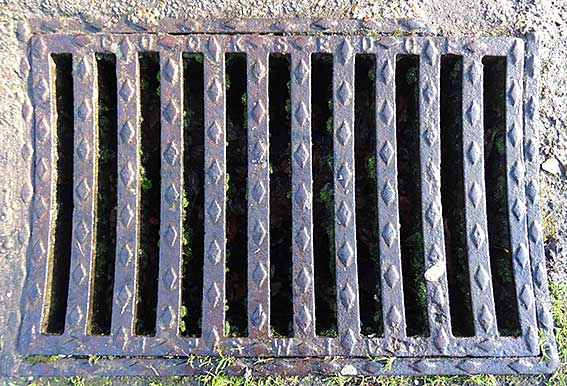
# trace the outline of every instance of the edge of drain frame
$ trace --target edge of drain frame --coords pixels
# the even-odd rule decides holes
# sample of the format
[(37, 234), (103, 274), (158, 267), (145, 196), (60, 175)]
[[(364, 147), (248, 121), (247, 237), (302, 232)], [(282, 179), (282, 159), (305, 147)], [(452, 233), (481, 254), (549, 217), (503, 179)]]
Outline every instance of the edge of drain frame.
[(201, 34), (205, 33), (214, 34), (325, 34), (347, 33), (386, 35), (394, 33), (413, 34), (431, 34), (431, 29), (423, 21), (408, 19), (397, 19), (379, 20), (365, 19), (301, 18), (263, 18), (259, 19), (241, 18), (205, 18), (187, 19), (165, 18), (158, 20), (150, 16), (141, 18), (131, 15), (112, 22), (106, 19), (74, 18), (54, 19), (32, 18), (20, 23), (17, 30), (18, 39), (23, 42), (27, 41), (31, 34), (47, 34), (63, 32), (67, 34), (80, 33), (132, 33)]

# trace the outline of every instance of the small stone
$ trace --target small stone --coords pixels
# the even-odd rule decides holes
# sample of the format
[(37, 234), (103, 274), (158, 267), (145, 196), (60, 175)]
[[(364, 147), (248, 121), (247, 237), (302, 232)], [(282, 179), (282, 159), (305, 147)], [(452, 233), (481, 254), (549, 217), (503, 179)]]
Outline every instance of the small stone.
[(558, 176), (561, 174), (561, 167), (559, 162), (556, 158), (552, 157), (553, 158), (549, 158), (543, 162), (541, 166), (544, 171), (553, 175)]
[(424, 276), (427, 281), (434, 282), (438, 281), (443, 275), (445, 272), (445, 267), (442, 260), (439, 261), (435, 263), (435, 264), (425, 271)]
[(358, 375), (357, 369), (352, 365), (350, 364), (346, 365), (340, 370), (341, 375), (346, 376), (354, 376)]

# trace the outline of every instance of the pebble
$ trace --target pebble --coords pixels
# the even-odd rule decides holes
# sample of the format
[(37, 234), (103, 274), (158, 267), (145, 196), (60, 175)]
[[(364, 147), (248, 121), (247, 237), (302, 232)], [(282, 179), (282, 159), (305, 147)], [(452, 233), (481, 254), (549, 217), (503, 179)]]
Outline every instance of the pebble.
[(544, 171), (553, 175), (558, 176), (561, 174), (561, 169), (559, 161), (556, 158), (552, 157), (553, 158), (549, 158), (543, 162), (541, 166)]
[(427, 269), (425, 273), (424, 272), (424, 276), (427, 281), (434, 282), (438, 281), (442, 276), (445, 272), (445, 267), (442, 261), (437, 261), (434, 265)]
[(353, 376), (358, 375), (357, 369), (352, 365), (350, 364), (346, 365), (340, 370), (341, 375), (345, 375)]

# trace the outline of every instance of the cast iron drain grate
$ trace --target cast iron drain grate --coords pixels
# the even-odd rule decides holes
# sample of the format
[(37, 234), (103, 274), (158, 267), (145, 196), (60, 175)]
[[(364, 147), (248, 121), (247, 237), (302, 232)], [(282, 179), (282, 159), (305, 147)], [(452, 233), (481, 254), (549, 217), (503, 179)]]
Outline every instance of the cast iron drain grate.
[[(62, 355), (70, 357), (29, 367), (24, 372), (40, 374), (76, 374), (82, 371), (73, 358), (91, 355), (122, 357), (98, 363), (95, 374), (191, 374), (203, 370), (187, 364), (187, 356), (229, 355), (236, 358), (228, 370), (236, 374), (248, 367), (258, 374), (345, 372), (363, 374), (495, 373), (539, 373), (552, 371), (557, 361), (548, 296), (538, 204), (536, 42), (517, 38), (448, 38), (371, 36), (356, 28), (361, 22), (350, 21), (342, 26), (330, 21), (308, 22), (316, 32), (297, 30), (298, 21), (273, 27), (263, 21), (232, 21), (230, 34), (225, 23), (210, 22), (175, 33), (84, 33), (80, 34), (40, 33), (31, 38), (30, 53), (34, 132), (34, 192), (31, 213), (32, 229), (22, 307), (19, 348), (24, 355)], [(292, 303), (290, 336), (279, 336), (271, 330), (270, 239), (275, 234), (270, 225), (271, 190), (269, 76), (273, 52), (289, 59), (290, 201), (292, 224), (289, 243)], [(226, 200), (232, 189), (227, 181), (227, 147), (228, 81), (224, 66), (230, 53), (243, 53), (247, 143), (246, 187), (247, 231), (245, 315), (246, 332), (240, 337), (225, 330), (227, 213)], [(203, 139), (203, 211), (201, 331), (191, 337), (179, 332), (189, 311), (182, 303), (185, 209), (184, 193), (184, 103), (184, 59), (191, 52), (202, 67)], [(376, 237), (380, 325), (374, 335), (361, 333), (361, 301), (357, 249), (357, 201), (355, 140), (358, 121), (355, 116), (355, 63), (362, 54), (373, 60), (374, 169)], [(323, 53), (332, 54), (332, 100), (330, 122), (333, 216), (333, 269), (336, 275), (335, 330), (325, 336), (316, 328), (317, 291), (315, 265), (317, 221), (313, 209), (318, 193), (313, 188), (317, 173), (314, 169), (313, 99), (324, 87), (312, 84), (314, 55)], [(444, 145), (443, 64), (446, 57), (460, 61), (456, 126), (461, 134), (462, 201), (464, 245), (469, 273), (458, 280), (468, 282), (471, 332), (458, 337), (453, 331), (450, 293), (447, 261), (447, 215), (443, 208)], [(502, 121), (501, 147), (506, 218), (511, 276), (510, 294), (518, 321), (514, 332), (499, 328), (500, 319), (491, 262), (494, 251), (490, 234), (490, 179), (485, 184), (485, 114)], [(399, 126), (406, 124), (400, 110), (411, 110), (416, 123), (416, 194), (422, 265), (415, 277), (421, 281), (425, 333), (411, 334), (407, 326), (416, 317), (408, 304), (404, 245), (403, 202), (398, 171), (405, 169)], [(101, 333), (92, 330), (97, 236), (97, 210), (110, 190), (106, 184), (115, 184), (115, 238), (108, 331)], [(100, 169), (101, 117), (104, 113), (97, 102), (109, 83), (114, 88), (115, 140), (115, 169)], [(142, 259), (143, 227), (154, 225), (158, 251), (155, 281)], [(144, 140), (148, 103), (143, 90), (153, 82), (158, 84), (153, 107), (161, 114), (153, 137)], [(504, 68), (495, 98), (487, 94), (485, 58), (499, 59)], [(110, 55), (115, 75), (105, 87), (96, 81), (102, 56)], [(155, 218), (144, 217), (144, 194), (153, 190), (160, 202), (153, 202)], [(141, 302), (139, 286), (154, 283), (154, 304)], [(415, 93), (403, 100), (399, 82), (409, 82), (415, 76)], [(137, 331), (137, 317), (150, 308), (149, 330)], [(406, 59), (418, 64), (415, 72), (400, 75), (398, 69)], [(150, 53), (158, 67), (149, 77), (142, 56)], [(490, 103), (501, 104), (505, 115), (495, 115), (483, 103), (483, 93)], [(151, 162), (159, 167), (157, 180), (150, 175)], [(117, 176), (101, 185), (100, 179), (106, 172)], [(64, 134), (65, 119), (71, 128), (71, 139)], [(66, 95), (61, 79), (73, 83)], [(296, 35), (271, 34), (274, 28)], [(68, 191), (73, 203), (60, 201)], [(66, 107), (75, 115), (64, 118)], [(53, 284), (63, 276), (65, 284)]]

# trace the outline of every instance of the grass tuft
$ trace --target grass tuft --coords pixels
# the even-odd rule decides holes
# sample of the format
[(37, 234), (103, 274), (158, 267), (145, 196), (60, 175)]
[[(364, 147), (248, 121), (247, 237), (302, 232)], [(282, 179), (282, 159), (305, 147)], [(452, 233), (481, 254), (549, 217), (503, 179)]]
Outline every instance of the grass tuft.
[(552, 386), (567, 386), (567, 283), (550, 280), (549, 284), (551, 299), (551, 306), (554, 319), (555, 329), (555, 335), (560, 363), (558, 368), (547, 381), (546, 385)]

